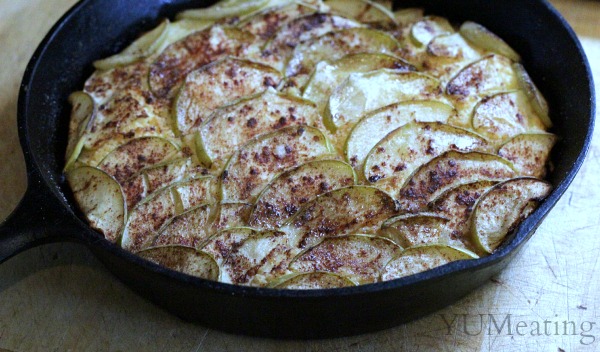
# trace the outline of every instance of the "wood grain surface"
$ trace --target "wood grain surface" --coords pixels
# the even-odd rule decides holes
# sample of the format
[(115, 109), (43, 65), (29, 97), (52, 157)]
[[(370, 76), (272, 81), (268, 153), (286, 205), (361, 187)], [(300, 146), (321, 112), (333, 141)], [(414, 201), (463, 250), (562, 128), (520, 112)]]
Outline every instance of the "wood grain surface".
[[(456, 304), (421, 320), (382, 332), (342, 339), (315, 341), (280, 341), (234, 336), (183, 322), (142, 299), (117, 280), (83, 247), (71, 244), (48, 245), (23, 253), (0, 266), (0, 351), (227, 351), (248, 350), (271, 351), (539, 351), (600, 351), (600, 208), (598, 178), (600, 171), (600, 142), (597, 131), (589, 157), (571, 187), (526, 247), (501, 275)], [(18, 88), (25, 66), (37, 45), (51, 26), (75, 1), (71, 0), (0, 0), (0, 121), (0, 219), (5, 218), (17, 204), (25, 189), (25, 170), (16, 133), (16, 105)], [(598, 81), (600, 81), (600, 1), (554, 0), (555, 4), (573, 24), (581, 37)]]

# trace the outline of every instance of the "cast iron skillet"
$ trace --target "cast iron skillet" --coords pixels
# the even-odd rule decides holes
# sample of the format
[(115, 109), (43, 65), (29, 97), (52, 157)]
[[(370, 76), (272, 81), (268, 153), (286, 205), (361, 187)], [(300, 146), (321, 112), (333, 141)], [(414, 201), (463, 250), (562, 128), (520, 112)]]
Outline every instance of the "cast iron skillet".
[(89, 228), (79, 212), (62, 174), (70, 109), (67, 98), (70, 93), (80, 89), (93, 70), (91, 62), (119, 51), (139, 33), (157, 24), (160, 19), (199, 3), (191, 0), (83, 0), (60, 20), (42, 42), (27, 68), (21, 88), (18, 113), (18, 127), (28, 169), (28, 190), (17, 210), (0, 228), (0, 263), (28, 248), (53, 241), (76, 241), (84, 244), (120, 279), (141, 295), (185, 320), (197, 322), (209, 327), (236, 333), (281, 338), (319, 338), (351, 335), (384, 329), (424, 316), (459, 299), (503, 269), (531, 236), (568, 187), (582, 163), (590, 143), (594, 121), (594, 95), (592, 77), (581, 46), (569, 26), (545, 0), (512, 0), (496, 1), (474, 0), (449, 1), (445, 0), (402, 1), (402, 6), (419, 6), (457, 22), (469, 19), (480, 22), (505, 39), (523, 56), (524, 63), (550, 102), (555, 131), (562, 137), (552, 156), (555, 168), (549, 179), (556, 188), (552, 194), (495, 254), (478, 260), (453, 263), (431, 271), (389, 282), (344, 289), (309, 291), (280, 291), (268, 289), (238, 287), (194, 278), (162, 268), (138, 258), (105, 241), (101, 235)]

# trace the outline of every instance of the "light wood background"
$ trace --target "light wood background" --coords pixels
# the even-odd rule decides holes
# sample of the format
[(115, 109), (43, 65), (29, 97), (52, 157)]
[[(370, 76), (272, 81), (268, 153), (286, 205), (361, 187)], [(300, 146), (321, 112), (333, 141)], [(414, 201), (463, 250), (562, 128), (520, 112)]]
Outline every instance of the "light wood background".
[[(279, 341), (233, 336), (183, 322), (140, 298), (111, 276), (85, 248), (70, 244), (49, 245), (26, 252), (0, 266), (0, 350), (19, 351), (209, 351), (246, 350), (275, 351), (285, 350), (330, 351), (381, 351), (385, 350), (428, 351), (600, 351), (600, 208), (598, 178), (600, 171), (600, 141), (596, 133), (591, 152), (581, 172), (569, 190), (523, 251), (504, 272), (489, 283), (455, 305), (418, 321), (379, 333), (334, 340), (312, 341)], [(40, 40), (55, 21), (73, 4), (76, 0), (0, 0), (0, 110), (0, 219), (5, 218), (17, 204), (25, 189), (25, 171), (16, 132), (16, 105), (18, 88), (25, 66)], [(600, 1), (554, 0), (554, 4), (565, 14), (581, 37), (596, 76), (600, 81)], [(513, 326), (523, 321), (525, 336), (489, 333), (487, 314), (494, 314), (500, 324), (509, 313)], [(565, 321), (573, 321), (575, 335), (564, 334), (561, 324), (557, 335), (553, 323)], [(542, 326), (541, 336), (531, 336), (531, 331), (536, 322)], [(449, 332), (440, 313), (449, 320), (458, 317)], [(479, 333), (479, 314), (485, 314), (483, 333)], [(551, 325), (548, 337), (543, 330), (545, 320)], [(465, 316), (468, 323), (466, 333), (461, 325)]]

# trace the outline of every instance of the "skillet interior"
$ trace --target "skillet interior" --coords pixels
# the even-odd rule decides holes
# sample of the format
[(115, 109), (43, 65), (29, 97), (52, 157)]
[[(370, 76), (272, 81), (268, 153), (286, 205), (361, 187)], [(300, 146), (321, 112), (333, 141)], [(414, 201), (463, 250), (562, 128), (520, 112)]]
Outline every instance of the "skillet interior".
[(476, 261), (454, 263), (429, 272), (390, 282), (351, 288), (322, 291), (281, 291), (238, 287), (195, 279), (147, 263), (113, 246), (87, 227), (78, 212), (62, 175), (70, 107), (67, 102), (68, 95), (81, 87), (93, 70), (91, 62), (119, 51), (135, 38), (137, 34), (156, 25), (163, 16), (171, 17), (187, 6), (193, 6), (196, 2), (189, 0), (132, 2), (127, 0), (87, 0), (80, 3), (58, 23), (35, 54), (25, 75), (19, 105), (19, 130), (30, 174), (30, 184), (40, 182), (49, 190), (42, 198), (48, 207), (65, 208), (64, 216), (72, 220), (75, 238), (86, 243), (113, 273), (141, 294), (185, 319), (196, 321), (208, 326), (238, 333), (266, 336), (294, 338), (343, 336), (383, 329), (420, 317), (453, 302), (482, 284), (504, 267), (535, 230), (548, 212), (564, 192), (582, 163), (591, 136), (594, 112), (593, 85), (585, 57), (571, 30), (544, 0), (534, 1), (509, 0), (500, 2), (469, 0), (448, 2), (443, 0), (402, 1), (402, 7), (419, 6), (457, 22), (469, 19), (482, 23), (505, 39), (523, 56), (524, 64), (550, 103), (556, 133), (562, 137), (552, 156), (555, 168), (549, 179), (557, 189), (496, 254)]

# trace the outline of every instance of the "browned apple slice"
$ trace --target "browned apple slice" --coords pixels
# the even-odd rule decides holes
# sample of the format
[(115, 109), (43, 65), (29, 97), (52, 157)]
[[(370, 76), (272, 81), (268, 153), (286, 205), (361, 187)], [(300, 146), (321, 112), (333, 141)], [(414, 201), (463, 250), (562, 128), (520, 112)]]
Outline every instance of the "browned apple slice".
[(119, 147), (105, 157), (98, 167), (115, 178), (119, 182), (123, 182), (144, 168), (179, 157), (180, 156), (179, 149), (174, 143), (166, 139), (159, 137), (149, 137), (143, 138), (135, 139), (126, 144)]
[(151, 66), (149, 76), (150, 86), (155, 95), (160, 98), (171, 97), (189, 73), (203, 66), (228, 55), (237, 56), (249, 45), (253, 42), (254, 36), (237, 29), (215, 25), (205, 30), (194, 33), (171, 45), (159, 56)]
[(409, 214), (397, 216), (386, 221), (381, 227), (380, 235), (390, 239), (399, 245), (405, 248), (422, 245), (431, 244), (450, 244), (451, 235), (451, 231), (447, 224), (452, 220), (448, 218), (429, 213), (421, 213), (417, 214)]
[(430, 270), (443, 265), (456, 261), (474, 259), (479, 258), (474, 253), (444, 245), (429, 245), (425, 246), (413, 247), (404, 251), (396, 258), (389, 262), (383, 270), (381, 277), (382, 281), (388, 281)]
[(282, 78), (279, 72), (268, 66), (245, 60), (228, 57), (205, 66), (191, 73), (187, 76), (175, 103), (174, 116), (179, 131), (184, 135), (188, 134), (192, 130), (199, 127), (217, 108), (230, 104), (242, 98), (251, 96), (277, 86)]
[(398, 193), (401, 209), (410, 212), (426, 211), (429, 204), (446, 191), (464, 184), (480, 181), (503, 181), (515, 177), (516, 173), (510, 162), (498, 156), (479, 152), (462, 153), (450, 151), (434, 159), (421, 167), (413, 174), (408, 182)]
[(504, 141), (519, 134), (528, 133), (544, 133), (545, 127), (540, 119), (533, 110), (526, 95), (521, 90), (512, 92), (500, 93), (482, 100), (475, 109), (472, 120), (472, 126), (476, 132), (491, 140)]
[(328, 238), (319, 244), (305, 252), (293, 260), (289, 267), (292, 271), (308, 273), (319, 271), (334, 273), (346, 277), (359, 284), (373, 283), (379, 281), (380, 272), (389, 261), (401, 252), (402, 248), (390, 240), (385, 238), (365, 235), (350, 235), (333, 238)]
[(411, 122), (447, 122), (450, 117), (456, 112), (452, 106), (443, 103), (432, 101), (416, 101), (414, 102), (403, 102), (390, 105), (365, 116), (356, 125), (351, 132), (346, 142), (345, 149), (346, 158), (352, 166), (362, 169), (365, 160), (372, 149), (391, 132)]
[(381, 26), (393, 27), (396, 23), (393, 12), (384, 5), (379, 3), (379, 1), (359, 0), (325, 0), (325, 5), (329, 6), (332, 12), (348, 18), (352, 18), (360, 22), (376, 24)]
[(286, 220), (299, 211), (302, 205), (312, 200), (321, 194), (337, 189), (354, 185), (356, 181), (356, 176), (350, 165), (339, 161), (328, 160), (307, 163), (280, 175), (261, 193), (249, 221), (250, 226), (258, 228), (267, 228), (272, 229), (280, 227)]
[[(411, 122), (390, 133), (371, 150), (364, 163), (364, 175), (368, 182), (381, 184), (377, 181), (392, 177), (394, 185), (403, 185), (413, 172), (422, 165), (445, 152), (452, 150), (466, 152), (487, 149), (487, 143), (483, 138), (463, 129), (440, 123), (429, 123)], [(384, 186), (392, 183), (380, 183)], [(393, 192), (395, 187), (388, 191)]]
[(221, 184), (222, 195), (221, 199), (225, 202), (253, 202), (268, 183), (281, 173), (289, 169), (307, 162), (328, 156), (332, 154), (332, 149), (326, 137), (317, 129), (306, 126), (297, 126), (285, 128), (253, 140), (240, 149), (230, 160), (223, 173)]
[(504, 144), (499, 151), (500, 156), (512, 162), (516, 169), (520, 175), (541, 178), (545, 177), (546, 173), (546, 163), (552, 150), (558, 139), (556, 135), (544, 133), (538, 134), (524, 134), (516, 136)]
[(198, 154), (202, 162), (208, 165), (221, 163), (225, 161), (239, 148), (258, 135), (269, 133), (290, 126), (306, 125), (322, 129), (322, 118), (313, 103), (299, 98), (279, 94), (270, 89), (258, 96), (218, 110), (201, 128), (199, 132), (198, 149)]
[(439, 215), (450, 219), (445, 225), (449, 231), (449, 240), (448, 244), (458, 248), (464, 248), (479, 254), (483, 254), (474, 244), (471, 237), (470, 224), (469, 220), (474, 206), (479, 198), (495, 185), (498, 182), (488, 181), (480, 181), (459, 186), (449, 190), (441, 195), (432, 203), (431, 207), (432, 211)]
[(317, 12), (318, 9), (306, 3), (299, 2), (299, 3), (294, 2), (291, 4), (272, 8), (268, 8), (258, 13), (243, 20), (238, 26), (243, 31), (253, 34), (260, 40), (264, 42), (274, 36), (280, 28), (284, 27), (288, 23), (297, 18), (302, 17)]
[(191, 248), (180, 246), (165, 246), (147, 249), (138, 253), (141, 257), (157, 264), (179, 272), (209, 280), (217, 281), (219, 278), (219, 268), (214, 259), (208, 254)]
[(213, 213), (214, 205), (202, 205), (185, 212), (175, 217), (162, 228), (156, 238), (154, 239), (153, 246), (159, 246), (176, 245), (195, 248), (202, 248), (209, 237), (213, 234), (209, 229), (214, 217)]
[(298, 240), (299, 248), (308, 248), (317, 244), (322, 238), (333, 237), (357, 233), (375, 234), (383, 222), (396, 214), (396, 205), (393, 199), (385, 193), (373, 187), (357, 186), (352, 186), (327, 193), (320, 196), (313, 201), (308, 203), (280, 229), (286, 233), (294, 235)]
[(552, 186), (548, 183), (534, 178), (517, 178), (497, 185), (480, 198), (476, 205), (471, 218), (471, 228), (474, 241), (481, 249), (488, 253), (493, 253), (504, 241), (509, 233), (517, 228), (520, 223), (533, 210), (532, 203), (537, 204), (548, 196), (552, 190)]
[(497, 55), (491, 55), (471, 64), (458, 73), (456, 77), (451, 80), (447, 86), (446, 90), (449, 95), (460, 97), (467, 97), (481, 95), (489, 95), (490, 93), (513, 90), (518, 88), (518, 80), (510, 59)]
[(125, 205), (124, 196), (118, 183), (111, 177), (101, 170), (91, 167), (84, 166), (72, 170), (67, 173), (67, 179), (70, 185), (76, 200), (81, 210), (86, 216), (92, 228), (96, 229), (102, 232), (108, 241), (117, 242), (121, 234), (127, 212)]
[(314, 272), (312, 273), (297, 273), (285, 275), (272, 281), (268, 286), (277, 289), (305, 290), (316, 289), (329, 289), (353, 286), (357, 284), (345, 277), (335, 274), (323, 272)]

